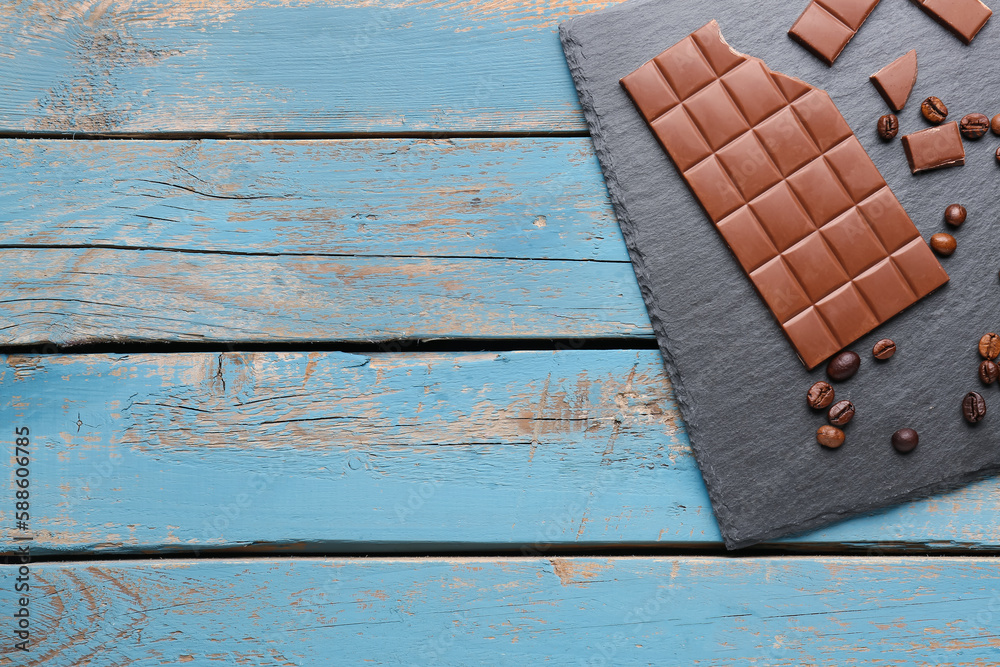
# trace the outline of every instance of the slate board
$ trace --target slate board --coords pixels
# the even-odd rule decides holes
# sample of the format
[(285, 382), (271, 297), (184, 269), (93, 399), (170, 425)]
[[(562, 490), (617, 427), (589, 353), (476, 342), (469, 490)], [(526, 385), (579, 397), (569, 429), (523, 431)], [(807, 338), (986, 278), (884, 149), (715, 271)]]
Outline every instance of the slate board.
[[(831, 69), (786, 36), (807, 1), (649, 0), (631, 2), (561, 24), (560, 36), (651, 319), (727, 548), (739, 548), (966, 483), (1000, 468), (1000, 389), (979, 384), (977, 342), (982, 334), (1000, 329), (1000, 255), (997, 242), (1000, 172), (993, 154), (1000, 140), (994, 136), (966, 144), (967, 166), (911, 176), (899, 140), (884, 145), (875, 134), (876, 119), (890, 111), (868, 80), (869, 75), (913, 47), (918, 50), (919, 80), (900, 118), (901, 135), (928, 127), (919, 114), (920, 101), (933, 93), (946, 101), (954, 121), (969, 112), (1000, 113), (1000, 69), (993, 56), (1000, 51), (1000, 18), (993, 18), (968, 48), (910, 2), (887, 0), (879, 5)], [(813, 436), (825, 418), (806, 407), (805, 392), (814, 381), (825, 378), (823, 368), (808, 372), (621, 87), (619, 79), (712, 19), (718, 20), (723, 36), (735, 50), (763, 59), (770, 67), (828, 91), (925, 238), (944, 229), (943, 210), (956, 201), (969, 208), (969, 220), (956, 234), (959, 251), (942, 262), (952, 282), (851, 346), (862, 356), (862, 369), (852, 380), (836, 385), (837, 399), (852, 399), (858, 410), (840, 450), (821, 449)], [(960, 402), (969, 390), (981, 391), (989, 404), (986, 419), (974, 428), (961, 419)], [(905, 425), (919, 430), (919, 448), (906, 457), (891, 449), (890, 434)], [(894, 338), (900, 351), (887, 364), (874, 361), (869, 350), (882, 336)]]

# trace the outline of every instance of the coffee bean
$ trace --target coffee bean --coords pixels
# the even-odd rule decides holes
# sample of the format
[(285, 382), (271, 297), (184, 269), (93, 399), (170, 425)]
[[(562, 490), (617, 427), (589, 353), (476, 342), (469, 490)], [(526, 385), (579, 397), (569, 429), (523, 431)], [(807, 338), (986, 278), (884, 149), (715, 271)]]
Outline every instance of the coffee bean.
[(959, 227), (964, 223), (967, 217), (967, 212), (964, 206), (957, 204), (952, 204), (947, 207), (945, 213), (945, 222), (954, 227)]
[(991, 122), (991, 128), (994, 134), (1000, 135), (1000, 113), (999, 115), (994, 116)]
[(807, 401), (809, 406), (814, 409), (822, 409), (827, 407), (833, 402), (835, 395), (833, 387), (828, 383), (824, 381), (817, 381), (809, 390), (807, 394)]
[(830, 378), (836, 381), (843, 381), (852, 377), (858, 370), (860, 366), (860, 357), (854, 351), (843, 351), (828, 362), (827, 373)]
[(843, 426), (849, 423), (855, 415), (855, 408), (851, 402), (846, 400), (842, 400), (833, 405), (828, 412), (828, 418), (831, 424), (835, 426)]
[(990, 129), (990, 119), (981, 113), (974, 113), (964, 116), (960, 122), (960, 132), (966, 139), (975, 140), (982, 138)]
[(980, 353), (985, 359), (994, 360), (1000, 355), (1000, 337), (995, 333), (988, 333), (980, 339), (978, 348)]
[(952, 255), (955, 251), (957, 247), (957, 242), (952, 235), (945, 233), (939, 233), (932, 235), (930, 241), (930, 247), (938, 254), (945, 257)]
[(924, 100), (921, 105), (921, 112), (926, 119), (933, 124), (940, 124), (947, 118), (948, 114), (947, 106), (937, 97), (931, 96)]
[(999, 162), (1000, 160), (1000, 148), (998, 148), (996, 152), (996, 158)]
[(913, 428), (903, 428), (898, 430), (892, 435), (891, 440), (892, 445), (897, 452), (905, 454), (910, 452), (917, 447), (919, 440), (919, 435)]
[(816, 437), (818, 443), (825, 447), (833, 449), (840, 447), (845, 442), (845, 435), (843, 431), (838, 428), (832, 426), (824, 425), (817, 430)]
[(996, 362), (989, 360), (985, 360), (980, 364), (979, 371), (979, 378), (984, 384), (989, 385), (995, 382), (1000, 376), (1000, 366), (998, 366)]
[(893, 114), (888, 114), (880, 117), (877, 123), (877, 133), (881, 139), (887, 141), (893, 139), (898, 133), (899, 127), (898, 118)]
[(895, 354), (896, 350), (896, 344), (890, 339), (883, 339), (876, 342), (873, 348), (873, 356), (879, 360), (887, 360)]
[(962, 405), (962, 410), (963, 416), (968, 423), (978, 423), (985, 417), (986, 411), (986, 404), (984, 399), (978, 392), (969, 392), (963, 400)]

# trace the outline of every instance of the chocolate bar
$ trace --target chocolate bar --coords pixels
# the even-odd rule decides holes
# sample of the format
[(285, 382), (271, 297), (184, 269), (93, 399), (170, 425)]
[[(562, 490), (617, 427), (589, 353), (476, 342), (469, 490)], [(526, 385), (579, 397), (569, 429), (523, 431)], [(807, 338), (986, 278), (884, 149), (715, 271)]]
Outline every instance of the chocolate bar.
[(964, 165), (965, 157), (964, 147), (957, 122), (952, 122), (926, 129), (904, 136), (901, 139), (909, 166), (914, 174), (921, 172), (946, 167)]
[(917, 52), (912, 50), (884, 67), (870, 77), (871, 81), (890, 108), (897, 112), (902, 110), (911, 93), (917, 78)]
[(970, 44), (973, 39), (983, 27), (992, 15), (991, 9), (979, 0), (911, 0), (939, 23), (958, 37), (966, 44)]
[(948, 277), (825, 91), (771, 70), (761, 60), (734, 52), (722, 37), (714, 20), (620, 80), (657, 139), (668, 153), (802, 359), (810, 369), (948, 281)]
[(828, 65), (832, 65), (837, 58), (876, 6), (880, 0), (812, 0), (789, 31), (790, 36)]

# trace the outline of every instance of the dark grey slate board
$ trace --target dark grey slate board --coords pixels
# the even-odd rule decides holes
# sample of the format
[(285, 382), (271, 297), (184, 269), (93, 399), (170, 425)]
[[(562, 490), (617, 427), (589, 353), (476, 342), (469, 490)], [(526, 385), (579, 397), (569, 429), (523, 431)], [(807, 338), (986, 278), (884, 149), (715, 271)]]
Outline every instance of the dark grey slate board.
[[(1000, 211), (1000, 170), (993, 155), (1000, 139), (992, 135), (978, 142), (966, 142), (967, 166), (911, 176), (899, 140), (883, 145), (875, 135), (875, 122), (888, 108), (868, 81), (869, 75), (913, 47), (918, 50), (919, 80), (900, 118), (902, 134), (927, 127), (919, 112), (919, 101), (932, 94), (943, 98), (956, 121), (969, 112), (1000, 114), (1000, 17), (994, 17), (968, 48), (909, 2), (886, 0), (879, 5), (833, 67), (827, 67), (788, 38), (786, 32), (808, 2), (780, 0), (648, 0), (631, 2), (561, 24), (561, 39), (633, 263), (726, 544), (736, 549), (962, 484), (1000, 469), (1000, 388), (983, 388), (977, 378), (979, 336), (1000, 329), (1000, 249), (996, 211)], [(960, 249), (943, 263), (951, 283), (852, 346), (864, 359), (858, 376), (836, 386), (837, 398), (850, 398), (859, 410), (842, 448), (831, 452), (816, 445), (814, 432), (825, 420), (805, 406), (805, 392), (824, 370), (807, 371), (618, 83), (620, 78), (714, 18), (733, 49), (761, 58), (772, 68), (827, 90), (924, 236), (945, 230), (942, 213), (947, 203), (962, 202), (969, 210), (969, 221), (956, 235)], [(979, 390), (988, 400), (988, 417), (973, 428), (960, 415), (960, 401), (969, 390)], [(890, 447), (890, 434), (904, 425), (919, 430), (921, 446), (906, 457)], [(869, 354), (874, 341), (892, 337), (900, 349), (889, 363), (876, 363)]]

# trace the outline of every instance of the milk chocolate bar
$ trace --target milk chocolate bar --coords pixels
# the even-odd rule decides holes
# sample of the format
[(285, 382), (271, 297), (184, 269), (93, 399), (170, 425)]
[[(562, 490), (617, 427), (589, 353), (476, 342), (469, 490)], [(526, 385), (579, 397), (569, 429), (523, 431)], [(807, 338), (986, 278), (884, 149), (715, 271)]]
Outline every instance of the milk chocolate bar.
[(762, 61), (731, 50), (714, 20), (620, 80), (663, 148), (668, 153), (801, 358), (810, 369), (947, 282), (948, 277), (827, 94), (799, 80), (770, 70)]
[(992, 14), (991, 9), (979, 0), (911, 0), (938, 22), (962, 40), (965, 44), (969, 44), (990, 18)]
[(790, 36), (828, 65), (832, 65), (837, 58), (880, 0), (812, 0), (789, 31)]
[(956, 121), (916, 132), (902, 137), (901, 141), (911, 170), (914, 174), (925, 171), (946, 167), (964, 165), (965, 153), (960, 130)]

